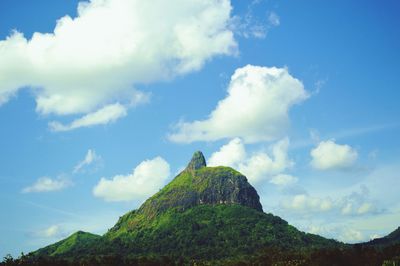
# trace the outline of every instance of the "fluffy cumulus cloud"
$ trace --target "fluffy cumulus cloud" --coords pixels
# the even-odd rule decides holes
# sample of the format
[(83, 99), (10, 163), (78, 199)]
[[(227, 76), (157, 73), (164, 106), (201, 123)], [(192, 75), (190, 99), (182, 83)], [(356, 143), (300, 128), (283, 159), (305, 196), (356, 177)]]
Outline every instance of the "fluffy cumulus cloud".
[(366, 234), (359, 230), (353, 228), (348, 225), (340, 223), (338, 224), (323, 224), (317, 224), (319, 225), (312, 224), (305, 227), (301, 226), (303, 231), (314, 234), (318, 234), (329, 238), (333, 238), (340, 241), (347, 243), (354, 243), (371, 240), (366, 235)]
[(343, 215), (361, 215), (365, 214), (378, 213), (383, 211), (378, 209), (375, 204), (370, 198), (370, 192), (368, 188), (363, 184), (357, 192), (357, 190), (339, 200), (339, 206), (340, 210)]
[(237, 69), (231, 78), (228, 90), (228, 95), (218, 103), (216, 107), (206, 119), (189, 122), (181, 122), (176, 125), (176, 131), (168, 136), (170, 140), (176, 142), (190, 143), (196, 141), (214, 141), (219, 139), (240, 137), (246, 142), (270, 141), (275, 140), (284, 136), (289, 124), (289, 119), (288, 114), (291, 107), (295, 104), (304, 101), (308, 96), (301, 82), (289, 74), (287, 68), (265, 67), (247, 65), (247, 66)]
[(55, 179), (48, 177), (40, 177), (35, 183), (30, 186), (26, 187), (22, 190), (23, 193), (40, 192), (45, 192), (56, 191), (61, 190), (72, 185), (72, 183), (68, 178), (64, 177), (59, 177)]
[[(262, 181), (271, 179), (274, 175), (278, 175), (293, 165), (293, 162), (288, 158), (287, 151), (289, 143), (289, 140), (286, 138), (277, 142), (271, 146), (268, 153), (263, 151), (248, 155), (245, 148), (245, 145), (241, 139), (235, 138), (212, 154), (208, 161), (208, 166), (218, 166), (220, 165), (233, 167), (241, 172), (253, 183), (257, 183)], [(275, 183), (280, 183), (281, 186), (285, 181), (283, 181), (284, 177), (275, 177)], [(286, 176), (286, 184), (288, 182), (288, 178)], [(279, 182), (278, 179), (282, 179)]]
[(315, 168), (319, 170), (340, 169), (344, 169), (352, 167), (359, 156), (356, 150), (348, 145), (344, 145), (336, 144), (333, 139), (327, 141), (321, 141), (316, 148), (312, 149), (310, 153), (312, 158), (311, 165)]
[(281, 206), (282, 207), (288, 210), (301, 213), (310, 213), (331, 211), (337, 215), (348, 216), (360, 216), (380, 213), (384, 210), (378, 208), (376, 203), (371, 198), (369, 190), (366, 186), (361, 186), (359, 190), (353, 190), (350, 194), (333, 199), (330, 197), (321, 197), (311, 196), (306, 193), (298, 194), (282, 201)]
[(356, 243), (368, 240), (363, 234), (361, 231), (355, 229), (349, 228), (344, 228), (340, 234), (339, 232), (338, 239), (339, 240), (348, 243)]
[(331, 210), (334, 206), (334, 202), (328, 197), (325, 198), (313, 197), (306, 194), (300, 194), (293, 196), (290, 200), (286, 200), (282, 203), (282, 207), (298, 212), (325, 212)]
[(269, 182), (276, 185), (281, 186), (286, 186), (294, 184), (298, 181), (298, 178), (294, 176), (286, 174), (279, 174), (272, 177)]
[(32, 89), (36, 102), (36, 111), (42, 114), (68, 115), (73, 114), (88, 114), (68, 125), (56, 123), (50, 124), (53, 130), (62, 131), (84, 126), (107, 123), (124, 116), (126, 112), (125, 108), (147, 100), (143, 93), (135, 89), (134, 85), (168, 79), (200, 69), (206, 61), (217, 55), (231, 55), (237, 53), (237, 45), (229, 26), (231, 7), (229, 0), (174, 0), (168, 1), (158, 0), (152, 1), (130, 0), (93, 0), (79, 3), (77, 17), (64, 16), (58, 20), (53, 32), (49, 33), (35, 32), (30, 40), (21, 33), (16, 31), (0, 42), (0, 104), (5, 103), (22, 88), (27, 87)]
[(170, 166), (162, 157), (157, 157), (150, 160), (146, 160), (142, 162), (135, 168), (131, 174), (125, 175), (118, 175), (111, 178), (112, 179), (101, 178), (100, 182), (93, 188), (93, 193), (96, 197), (100, 197), (107, 201), (127, 201), (144, 199), (154, 193), (163, 186), (166, 180), (170, 175)]
[(224, 145), (217, 151), (212, 154), (208, 160), (208, 165), (211, 166), (227, 166), (234, 167), (239, 163), (245, 160), (247, 155), (246, 149), (244, 144), (240, 138), (236, 138), (234, 139), (233, 139), (228, 143)]
[(84, 167), (88, 166), (100, 161), (101, 159), (101, 157), (100, 156), (96, 154), (95, 150), (91, 149), (89, 149), (86, 154), (84, 159), (77, 164), (74, 168), (73, 173), (77, 173), (83, 170)]

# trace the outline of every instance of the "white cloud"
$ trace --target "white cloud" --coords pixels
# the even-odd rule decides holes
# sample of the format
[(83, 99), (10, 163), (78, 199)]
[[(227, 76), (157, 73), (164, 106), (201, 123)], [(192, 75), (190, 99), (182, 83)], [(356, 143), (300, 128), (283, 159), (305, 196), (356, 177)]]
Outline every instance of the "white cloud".
[(340, 145), (335, 143), (334, 140), (330, 140), (326, 141), (321, 141), (315, 149), (311, 150), (310, 154), (312, 158), (311, 165), (315, 168), (320, 170), (337, 169), (345, 169), (353, 166), (358, 157), (357, 151), (348, 145)]
[(381, 238), (382, 237), (378, 234), (374, 234), (370, 235), (370, 240), (377, 239), (377, 238)]
[(96, 197), (100, 197), (107, 201), (129, 201), (139, 199), (144, 199), (154, 193), (163, 186), (170, 173), (170, 166), (162, 157), (157, 157), (151, 160), (146, 160), (142, 162), (134, 169), (132, 174), (115, 176), (110, 179), (102, 178), (94, 188), (93, 193)]
[(126, 107), (118, 103), (114, 104), (108, 105), (92, 113), (87, 114), (82, 117), (77, 119), (73, 121), (69, 124), (65, 125), (59, 122), (55, 121), (49, 123), (49, 126), (52, 131), (69, 131), (77, 128), (84, 127), (90, 127), (95, 125), (106, 124), (113, 122), (122, 117), (126, 116), (127, 112)]
[(334, 206), (334, 202), (328, 197), (325, 198), (313, 197), (306, 194), (298, 194), (293, 197), (289, 200), (287, 200), (282, 203), (282, 207), (293, 210), (293, 211), (306, 212), (325, 212), (331, 210)]
[[(319, 184), (308, 187), (310, 197), (318, 198), (318, 201), (330, 199), (333, 205), (329, 211), (323, 211), (304, 208), (300, 209), (287, 208), (284, 203), (293, 203), (293, 198), (288, 194), (283, 194), (271, 195), (270, 191), (265, 193), (264, 204), (268, 204), (271, 211), (285, 219), (298, 228), (313, 233), (317, 233), (325, 237), (333, 238), (348, 242), (368, 241), (373, 235), (383, 236), (388, 234), (397, 228), (400, 217), (400, 209), (398, 187), (392, 184), (398, 184), (400, 169), (397, 159), (393, 161), (376, 167), (369, 172), (363, 179), (350, 186), (348, 180), (343, 184), (337, 187), (323, 186)], [(345, 179), (354, 176), (354, 173), (349, 172), (341, 173), (341, 177)], [(307, 191), (295, 193), (298, 195), (307, 194)], [(274, 202), (281, 202), (274, 206)], [(353, 229), (358, 232), (349, 232)], [(306, 180), (302, 178), (299, 180)]]
[(74, 168), (73, 173), (76, 173), (80, 171), (86, 166), (88, 166), (92, 164), (101, 160), (101, 158), (100, 156), (96, 154), (95, 150), (89, 149), (86, 154), (85, 158), (77, 164)]
[(236, 35), (246, 38), (253, 38), (262, 39), (266, 38), (268, 32), (271, 28), (276, 27), (280, 25), (280, 19), (278, 15), (274, 12), (270, 12), (266, 14), (268, 16), (260, 16), (257, 10), (261, 8), (258, 5), (262, 2), (257, 0), (247, 5), (246, 13), (242, 14), (238, 14), (232, 18), (232, 27)]
[(35, 235), (38, 237), (49, 238), (57, 237), (61, 232), (61, 229), (59, 225), (53, 225), (43, 230), (38, 231)]
[(318, 225), (312, 224), (303, 229), (304, 231), (312, 234), (325, 235), (331, 231), (325, 226)]
[(323, 197), (311, 196), (305, 193), (296, 195), (285, 199), (281, 202), (281, 207), (303, 214), (308, 213), (323, 212), (332, 211), (335, 215), (352, 216), (360, 216), (379, 213), (383, 211), (377, 207), (375, 202), (371, 199), (369, 191), (366, 186), (361, 186), (359, 191), (355, 190), (350, 193), (350, 194), (332, 199), (331, 197)]
[(268, 21), (270, 26), (275, 26), (275, 27), (280, 25), (280, 17), (274, 12), (270, 12), (268, 16)]
[(227, 144), (222, 146), (219, 151), (213, 153), (209, 159), (208, 160), (208, 165), (211, 166), (227, 166), (234, 167), (239, 163), (245, 160), (247, 155), (244, 144), (243, 143), (240, 138), (236, 138), (232, 140)]
[(49, 177), (41, 177), (32, 185), (27, 187), (22, 190), (23, 193), (40, 192), (45, 192), (56, 191), (61, 190), (72, 185), (72, 182), (68, 179), (64, 177), (60, 177), (56, 179), (53, 179)]
[(366, 239), (362, 232), (358, 230), (350, 228), (345, 228), (339, 235), (337, 239), (346, 243), (355, 243), (365, 241)]
[(298, 181), (298, 178), (291, 175), (285, 174), (279, 174), (277, 175), (272, 177), (269, 182), (276, 185), (281, 186), (286, 186), (294, 184)]
[(170, 140), (176, 142), (190, 143), (196, 141), (214, 141), (219, 139), (240, 137), (246, 142), (270, 141), (284, 136), (289, 124), (288, 112), (293, 105), (306, 99), (308, 95), (301, 82), (291, 76), (286, 68), (266, 67), (248, 65), (236, 70), (231, 79), (226, 98), (220, 101), (207, 119), (190, 122), (181, 122), (176, 125), (176, 131), (168, 136)]
[(208, 161), (208, 166), (217, 166), (221, 165), (225, 166), (229, 166), (241, 172), (253, 183), (255, 183), (267, 180), (273, 176), (278, 174), (291, 167), (294, 163), (288, 158), (287, 151), (289, 143), (288, 137), (277, 142), (270, 147), (270, 151), (271, 155), (263, 151), (257, 152), (249, 156), (247, 154), (244, 143), (239, 138), (235, 138), (227, 144), (222, 146), (219, 151), (213, 153)]
[(27, 86), (32, 89), (36, 102), (36, 111), (41, 114), (69, 115), (74, 114), (90, 114), (65, 126), (54, 122), (51, 127), (56, 130), (67, 130), (91, 125), (111, 122), (123, 114), (120, 109), (119, 115), (107, 118), (98, 114), (106, 106), (114, 106), (117, 102), (125, 106), (146, 101), (142, 93), (135, 89), (135, 85), (168, 79), (200, 69), (206, 61), (217, 55), (233, 55), (237, 53), (237, 45), (229, 26), (231, 7), (229, 0), (208, 0), (204, 1), (194, 0), (149, 1), (133, 0), (93, 0), (79, 3), (77, 17), (64, 16), (58, 20), (53, 32), (49, 33), (35, 32), (31, 39), (26, 39), (23, 34), (15, 31), (0, 43), (0, 104), (4, 103), (20, 89)]
[(321, 235), (329, 238), (333, 238), (346, 243), (355, 243), (370, 240), (365, 236), (364, 232), (353, 228), (354, 226), (352, 224), (350, 228), (347, 224), (339, 223), (326, 223), (317, 225), (313, 224), (303, 227), (303, 230), (309, 233)]
[(341, 214), (346, 215), (361, 215), (382, 212), (376, 206), (370, 199), (370, 191), (365, 185), (361, 185), (358, 191), (356, 190), (349, 194), (341, 198), (338, 203), (339, 209), (340, 207)]
[(341, 213), (345, 215), (360, 214), (364, 214), (369, 213), (375, 210), (375, 207), (370, 203), (363, 203), (359, 206), (354, 206), (354, 204), (350, 202), (347, 202), (343, 207), (341, 210)]

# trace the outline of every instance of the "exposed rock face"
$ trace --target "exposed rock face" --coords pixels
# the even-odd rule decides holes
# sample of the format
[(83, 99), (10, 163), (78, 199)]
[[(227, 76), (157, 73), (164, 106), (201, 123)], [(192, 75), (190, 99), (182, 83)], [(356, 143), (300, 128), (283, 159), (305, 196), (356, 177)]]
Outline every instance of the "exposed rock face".
[(259, 197), (256, 191), (248, 182), (245, 176), (231, 168), (222, 166), (218, 167), (206, 167), (206, 163), (202, 152), (195, 152), (192, 159), (184, 171), (180, 174), (159, 192), (145, 202), (138, 210), (151, 218), (159, 213), (163, 212), (170, 208), (176, 208), (184, 210), (197, 205), (206, 204), (238, 204), (262, 211), (262, 207), (259, 201)]
[(206, 161), (204, 157), (204, 156), (201, 151), (196, 151), (193, 155), (191, 160), (186, 168), (187, 170), (191, 170), (192, 171), (197, 170), (203, 167), (206, 167)]
[(205, 171), (198, 173), (197, 178), (208, 181), (207, 187), (202, 192), (198, 194), (199, 202), (201, 204), (232, 204), (236, 203), (262, 211), (262, 207), (259, 201), (259, 196), (254, 188), (248, 182), (246, 177), (237, 172), (233, 172), (231, 169), (221, 168), (216, 171)]

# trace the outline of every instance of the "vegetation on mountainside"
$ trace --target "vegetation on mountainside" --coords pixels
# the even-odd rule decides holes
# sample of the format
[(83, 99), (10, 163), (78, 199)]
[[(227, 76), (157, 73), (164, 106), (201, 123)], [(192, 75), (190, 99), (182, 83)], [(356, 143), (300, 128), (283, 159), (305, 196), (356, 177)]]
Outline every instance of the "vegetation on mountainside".
[[(95, 258), (99, 261), (112, 257), (119, 257), (125, 259), (138, 260), (142, 258), (164, 259), (165, 262), (169, 261), (187, 263), (191, 261), (203, 262), (212, 261), (221, 261), (230, 258), (240, 258), (259, 253), (266, 249), (278, 249), (290, 252), (311, 250), (322, 248), (340, 247), (344, 245), (332, 240), (328, 240), (318, 236), (301, 232), (280, 218), (272, 215), (260, 212), (251, 208), (235, 204), (230, 205), (199, 205), (184, 211), (177, 209), (172, 209), (160, 214), (154, 219), (147, 222), (143, 220), (137, 227), (124, 231), (117, 236), (112, 238), (107, 235), (100, 237), (81, 232), (75, 234), (64, 240), (37, 251), (29, 256), (33, 261), (50, 258), (69, 261), (85, 261)], [(125, 223), (129, 223), (137, 213), (133, 212), (120, 219), (120, 228), (129, 228)]]
[(360, 245), (348, 245), (316, 235), (301, 232), (279, 217), (263, 212), (257, 192), (247, 181), (246, 177), (229, 167), (206, 167), (204, 156), (200, 152), (196, 152), (187, 168), (161, 190), (146, 201), (141, 207), (122, 216), (115, 225), (105, 235), (100, 236), (80, 231), (63, 240), (23, 256), (16, 260), (9, 256), (4, 258), (2, 265), (383, 265), (397, 265), (400, 248), (400, 229), (379, 240)]
[(400, 266), (400, 245), (395, 245), (379, 249), (362, 245), (350, 245), (344, 248), (336, 248), (296, 251), (290, 251), (277, 248), (266, 248), (254, 254), (242, 256), (238, 256), (216, 260), (212, 259), (195, 260), (182, 257), (177, 259), (166, 256), (151, 255), (143, 256), (133, 256), (123, 257), (117, 254), (111, 255), (99, 255), (71, 260), (55, 257), (39, 257), (32, 259), (23, 255), (18, 259), (14, 259), (8, 254), (0, 265), (3, 266), (31, 265), (44, 266), (86, 266), (139, 265), (143, 266), (158, 265), (195, 265), (199, 266), (206, 265), (239, 265), (243, 266), (248, 265), (267, 265), (282, 266), (292, 265), (301, 266), (340, 266), (344, 265), (349, 266)]
[(90, 248), (90, 246), (95, 244), (97, 239), (98, 241), (101, 237), (101, 236), (81, 231), (78, 231), (67, 238), (63, 240), (33, 252), (34, 256), (55, 256), (62, 255), (67, 253), (72, 254), (76, 252)]
[[(104, 237), (110, 241), (116, 240), (120, 245), (119, 252), (126, 254), (132, 253), (142, 255), (154, 253), (174, 257), (182, 256), (195, 259), (209, 258), (214, 259), (248, 254), (263, 248), (272, 246), (287, 249), (299, 249), (341, 246), (337, 241), (328, 240), (318, 236), (301, 232), (280, 218), (270, 214), (266, 214), (244, 206), (234, 204), (232, 205), (199, 205), (182, 212), (178, 209), (171, 209), (161, 214), (155, 219), (148, 221), (136, 219), (132, 212), (130, 219), (123, 218), (117, 225), (124, 230), (118, 229), (118, 237), (108, 233)], [(136, 221), (132, 227), (131, 220)]]
[(230, 167), (221, 167), (204, 167), (194, 170), (184, 170), (160, 191), (151, 197), (139, 208), (138, 213), (142, 213), (147, 219), (151, 219), (157, 215), (171, 208), (179, 208), (183, 210), (199, 204), (237, 203), (260, 210), (263, 208), (259, 202), (259, 197), (256, 191), (247, 181), (246, 177)]
[(371, 245), (379, 247), (383, 247), (391, 245), (400, 244), (400, 227), (398, 227), (398, 228), (386, 236), (379, 238), (374, 239), (366, 243), (367, 245)]

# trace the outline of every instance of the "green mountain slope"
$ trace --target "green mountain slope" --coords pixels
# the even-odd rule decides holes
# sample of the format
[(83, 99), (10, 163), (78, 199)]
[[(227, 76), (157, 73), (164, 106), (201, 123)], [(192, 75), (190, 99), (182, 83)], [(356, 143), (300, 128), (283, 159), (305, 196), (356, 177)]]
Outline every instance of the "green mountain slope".
[(65, 239), (34, 252), (34, 256), (40, 256), (44, 257), (49, 256), (72, 256), (81, 250), (85, 250), (92, 246), (96, 245), (96, 244), (101, 238), (101, 236), (81, 231), (78, 231)]
[[(267, 248), (281, 249), (292, 252), (296, 251), (338, 247), (343, 246), (334, 240), (328, 240), (319, 236), (301, 232), (279, 217), (261, 212), (251, 208), (237, 204), (199, 205), (183, 211), (177, 208), (166, 210), (148, 223), (144, 223), (130, 230), (124, 230), (116, 236), (111, 231), (102, 237), (89, 238), (76, 240), (76, 234), (62, 241), (35, 252), (37, 256), (49, 256), (71, 260), (102, 256), (138, 257), (149, 256), (165, 256), (177, 260), (182, 257), (187, 260), (204, 261), (211, 261), (250, 255), (257, 253)], [(134, 219), (137, 212), (133, 211), (121, 218), (120, 223), (128, 222)]]
[(183, 211), (195, 206), (201, 205), (238, 204), (249, 207), (261, 212), (262, 207), (259, 201), (259, 197), (256, 191), (247, 181), (246, 177), (233, 169), (228, 167), (206, 167), (204, 157), (200, 152), (196, 152), (194, 155), (187, 168), (183, 171), (161, 190), (153, 196), (148, 199), (139, 209), (129, 213), (120, 218), (116, 225), (105, 235), (108, 237), (113, 238), (127, 231), (131, 232), (137, 229), (149, 226), (163, 213), (171, 209)]
[(345, 245), (333, 240), (329, 240), (319, 236), (305, 233), (298, 230), (279, 217), (263, 212), (257, 192), (248, 182), (246, 177), (232, 168), (226, 167), (207, 167), (202, 152), (196, 152), (187, 167), (166, 186), (142, 204), (139, 209), (129, 212), (121, 217), (117, 223), (102, 237), (82, 232), (76, 233), (64, 240), (30, 254), (31, 258), (40, 257), (47, 257), (67, 259), (71, 261), (93, 258), (115, 258), (168, 257), (175, 261), (179, 259), (202, 261), (212, 261), (243, 256), (250, 256), (268, 248), (276, 248), (283, 250), (300, 252), (324, 248), (340, 248)]
[(335, 241), (322, 238), (322, 237), (301, 232), (280, 218), (239, 204), (222, 204), (218, 205), (198, 205), (183, 211), (177, 208), (171, 209), (161, 214), (148, 223), (129, 225), (130, 221), (135, 220), (137, 212), (133, 212), (120, 219), (117, 237), (114, 232), (115, 228), (104, 236), (111, 242), (119, 243), (118, 251), (126, 254), (133, 253), (143, 255), (155, 253), (176, 258), (182, 256), (192, 259), (219, 259), (250, 254), (267, 247), (276, 247), (289, 250), (295, 250), (326, 247), (335, 247), (341, 245)]

